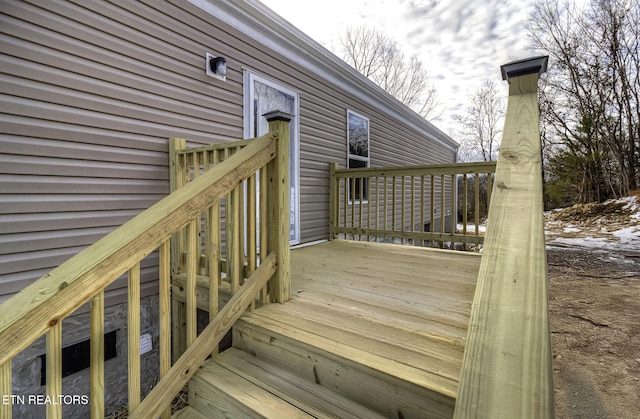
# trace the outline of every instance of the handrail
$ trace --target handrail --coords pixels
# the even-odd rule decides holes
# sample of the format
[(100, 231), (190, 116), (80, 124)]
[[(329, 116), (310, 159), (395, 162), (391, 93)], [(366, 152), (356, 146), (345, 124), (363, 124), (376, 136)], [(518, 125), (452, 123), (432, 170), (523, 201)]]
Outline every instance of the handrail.
[[(482, 185), (486, 183), (486, 196), (487, 208), (490, 197), (492, 178), (496, 166), (496, 162), (480, 162), (411, 166), (339, 169), (337, 164), (330, 165), (330, 239), (349, 238), (356, 240), (388, 241), (421, 245), (438, 245), (442, 247), (449, 241), (454, 249), (459, 242), (465, 250), (469, 243), (482, 244), (484, 238), (479, 233)], [(471, 210), (474, 218), (475, 231), (468, 233), (467, 222)], [(473, 193), (471, 203), (468, 197), (472, 188)], [(462, 226), (458, 232), (458, 221), (462, 221)]]
[(490, 162), (470, 162), (441, 164), (406, 166), (380, 167), (361, 168), (339, 169), (335, 170), (337, 178), (360, 177), (404, 176), (439, 175), (445, 174), (446, 175), (468, 173), (466, 174), (485, 173), (495, 172), (496, 162), (492, 161)]
[(192, 154), (206, 152), (211, 152), (220, 150), (237, 149), (242, 148), (249, 144), (253, 139), (247, 139), (245, 140), (241, 140), (235, 141), (196, 147), (180, 149), (175, 151), (176, 154)]
[(497, 165), (494, 191), (489, 213), (485, 241), (468, 330), (454, 418), (554, 418), (553, 378), (548, 307), (546, 259), (544, 233), (542, 191), (542, 176), (537, 89), (538, 74), (546, 68), (546, 57), (517, 62), (503, 66), (509, 79), (509, 99), (502, 142)]
[(173, 232), (183, 227), (215, 200), (231, 190), (241, 181), (272, 160), (276, 154), (276, 137), (268, 134), (257, 139), (227, 160), (227, 164), (221, 164), (157, 203), (30, 285), (0, 306), (0, 364), (4, 364), (111, 283), (136, 263), (158, 247), (170, 237)]

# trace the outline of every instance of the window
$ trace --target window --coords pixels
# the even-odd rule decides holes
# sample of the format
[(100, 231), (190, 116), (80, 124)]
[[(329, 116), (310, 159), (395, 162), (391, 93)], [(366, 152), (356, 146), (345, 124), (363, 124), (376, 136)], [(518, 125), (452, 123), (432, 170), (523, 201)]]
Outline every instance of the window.
[[(369, 120), (365, 117), (348, 110), (347, 113), (347, 144), (348, 148), (347, 163), (347, 168), (364, 168), (369, 167), (370, 160), (369, 153)], [(349, 191), (349, 201), (358, 201), (368, 199), (368, 179), (364, 178), (361, 183), (360, 179), (355, 179), (353, 191)]]

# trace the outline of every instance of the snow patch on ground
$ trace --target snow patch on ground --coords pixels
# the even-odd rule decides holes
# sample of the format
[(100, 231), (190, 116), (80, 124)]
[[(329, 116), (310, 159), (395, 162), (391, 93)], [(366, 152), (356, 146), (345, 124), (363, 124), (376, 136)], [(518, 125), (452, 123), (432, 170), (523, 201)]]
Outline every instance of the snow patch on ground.
[[(475, 224), (471, 224), (467, 223), (467, 228), (466, 230), (467, 234), (475, 234)], [(479, 224), (478, 229), (479, 233), (485, 233), (486, 231), (486, 224)], [(463, 224), (457, 224), (455, 229), (459, 232), (463, 232)]]
[(613, 232), (612, 235), (618, 238), (621, 244), (630, 245), (634, 244), (636, 245), (640, 245), (640, 226), (630, 226), (632, 227), (624, 228), (620, 229)]
[(570, 245), (575, 245), (584, 247), (601, 248), (606, 245), (609, 241), (607, 238), (600, 238), (586, 237), (576, 238), (558, 237), (551, 241), (551, 243)]
[(579, 232), (583, 231), (579, 228), (570, 225), (566, 227), (563, 230), (564, 233), (572, 233)]
[(609, 200), (601, 204), (576, 205), (569, 208), (552, 210), (545, 213), (545, 230), (548, 245), (566, 248), (570, 246), (577, 246), (607, 250), (615, 249), (627, 251), (640, 251), (640, 196), (631, 196), (615, 200)]

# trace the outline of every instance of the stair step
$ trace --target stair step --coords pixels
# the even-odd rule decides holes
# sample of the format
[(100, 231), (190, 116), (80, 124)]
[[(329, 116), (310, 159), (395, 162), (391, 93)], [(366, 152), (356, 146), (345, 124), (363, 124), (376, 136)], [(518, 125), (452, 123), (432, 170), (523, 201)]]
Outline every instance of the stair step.
[(378, 348), (361, 346), (352, 339), (349, 343), (339, 339), (333, 329), (328, 327), (321, 331), (316, 327), (313, 332), (301, 329), (299, 317), (292, 316), (291, 325), (268, 317), (276, 315), (270, 311), (278, 312), (284, 305), (270, 305), (258, 312), (245, 314), (234, 327), (233, 343), (235, 347), (282, 368), (295, 372), (310, 382), (321, 385), (387, 417), (418, 418), (452, 418), (456, 394), (446, 388), (429, 386), (433, 375), (408, 365), (403, 357), (406, 351), (397, 352), (400, 358), (393, 359), (376, 354)]
[(383, 418), (379, 414), (341, 396), (294, 373), (235, 348), (231, 348), (206, 362), (189, 384), (189, 405), (208, 418), (224, 417), (281, 418)]
[(201, 413), (194, 409), (190, 406), (186, 406), (172, 415), (172, 419), (207, 419), (207, 417), (201, 414)]

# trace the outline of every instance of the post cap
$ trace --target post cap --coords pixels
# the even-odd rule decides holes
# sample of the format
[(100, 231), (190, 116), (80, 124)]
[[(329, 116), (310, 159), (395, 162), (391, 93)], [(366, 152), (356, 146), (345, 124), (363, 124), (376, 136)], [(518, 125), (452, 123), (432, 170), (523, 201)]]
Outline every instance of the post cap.
[(263, 115), (266, 119), (268, 122), (277, 121), (283, 121), (290, 122), (294, 115), (278, 110), (274, 110), (276, 111), (271, 111), (264, 114)]
[(501, 66), (502, 79), (507, 81), (511, 78), (525, 75), (535, 73), (541, 74), (547, 71), (548, 56), (539, 56), (513, 61)]

